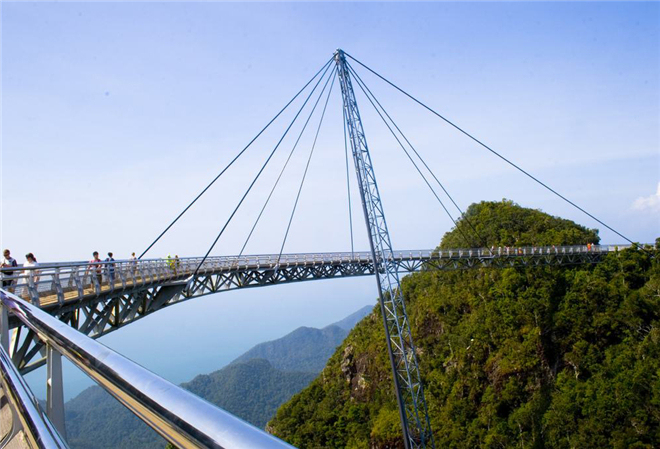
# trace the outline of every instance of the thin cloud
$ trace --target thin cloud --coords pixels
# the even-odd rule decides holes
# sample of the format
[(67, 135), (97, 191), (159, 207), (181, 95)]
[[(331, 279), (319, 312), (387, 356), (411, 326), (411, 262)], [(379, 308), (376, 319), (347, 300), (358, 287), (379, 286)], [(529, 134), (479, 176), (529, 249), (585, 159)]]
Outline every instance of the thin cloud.
[(632, 208), (636, 210), (645, 211), (660, 212), (660, 183), (658, 183), (657, 189), (655, 193), (649, 196), (637, 198), (633, 203)]

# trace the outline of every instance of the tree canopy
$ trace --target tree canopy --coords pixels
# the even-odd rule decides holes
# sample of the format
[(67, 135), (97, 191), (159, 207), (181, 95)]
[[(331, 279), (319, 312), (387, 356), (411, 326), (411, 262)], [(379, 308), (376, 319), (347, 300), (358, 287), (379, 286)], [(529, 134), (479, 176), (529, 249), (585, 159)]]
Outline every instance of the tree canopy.
[[(490, 268), (456, 271), (424, 271), (407, 276), (401, 283), (418, 352), (429, 412), (437, 447), (457, 448), (603, 448), (652, 448), (660, 446), (660, 264), (653, 249), (650, 253), (629, 249), (608, 255), (601, 264), (569, 267)], [(403, 447), (379, 307), (356, 326), (330, 359), (325, 369), (308, 387), (282, 406), (267, 428), (276, 435), (301, 448), (399, 448)], [(465, 214), (488, 245), (553, 245), (598, 243), (597, 231), (507, 201), (472, 205)], [(445, 235), (440, 247), (466, 246), (459, 243), (460, 233), (455, 229)], [(458, 226), (468, 226), (462, 218)]]

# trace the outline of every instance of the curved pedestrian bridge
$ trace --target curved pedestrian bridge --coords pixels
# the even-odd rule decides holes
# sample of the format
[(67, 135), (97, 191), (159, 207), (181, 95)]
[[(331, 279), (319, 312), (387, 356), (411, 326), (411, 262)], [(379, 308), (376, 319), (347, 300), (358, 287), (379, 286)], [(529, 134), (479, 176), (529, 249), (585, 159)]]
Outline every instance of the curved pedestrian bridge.
[[(304, 281), (375, 275), (371, 252), (339, 252), (335, 253), (314, 253), (209, 257), (200, 265), (202, 257), (137, 260), (120, 260), (112, 262), (61, 262), (44, 264), (34, 267), (21, 267), (8, 276), (2, 269), (3, 280), (12, 280), (11, 292), (35, 305), (88, 336), (97, 338), (163, 308), (192, 298), (234, 289), (257, 287)], [(384, 256), (385, 263), (393, 265), (401, 273), (435, 269), (448, 270), (482, 267), (514, 267), (597, 263), (605, 254), (628, 247), (627, 245), (607, 246), (578, 246), (511, 247), (433, 250), (395, 251)], [(22, 373), (28, 372), (43, 364), (42, 345), (30, 330), (25, 330), (16, 319), (10, 318), (10, 328), (14, 330), (10, 352), (12, 359)]]
[[(13, 275), (6, 275), (7, 269), (0, 270), (3, 280), (14, 280), (11, 289), (17, 295), (48, 311), (88, 299), (109, 296), (119, 296), (141, 289), (186, 284), (178, 293), (185, 299), (231, 289), (271, 285), (290, 282), (374, 274), (371, 252), (339, 252), (334, 253), (314, 253), (209, 257), (199, 267), (202, 257), (135, 260), (121, 260), (110, 262), (58, 262), (14, 269)], [(598, 262), (602, 254), (626, 248), (631, 245), (603, 246), (580, 246), (511, 247), (435, 250), (416, 250), (396, 251), (384, 256), (387, 263), (395, 265), (398, 272), (407, 273), (423, 269), (461, 269), (475, 267), (499, 267), (539, 265), (560, 265)], [(216, 276), (215, 282), (210, 282), (209, 276)]]

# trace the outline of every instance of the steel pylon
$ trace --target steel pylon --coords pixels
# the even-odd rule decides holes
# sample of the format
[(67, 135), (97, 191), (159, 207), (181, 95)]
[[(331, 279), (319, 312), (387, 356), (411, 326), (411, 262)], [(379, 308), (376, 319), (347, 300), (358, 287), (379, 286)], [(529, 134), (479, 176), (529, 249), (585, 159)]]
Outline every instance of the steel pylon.
[(379, 293), (379, 299), (386, 336), (389, 356), (392, 367), (394, 383), (402, 427), (405, 447), (409, 449), (431, 447), (435, 447), (424, 396), (417, 359), (396, 267), (390, 262), (388, 257), (393, 251), (372, 163), (344, 52), (340, 48), (334, 53), (342, 92), (344, 114), (350, 140), (369, 240)]

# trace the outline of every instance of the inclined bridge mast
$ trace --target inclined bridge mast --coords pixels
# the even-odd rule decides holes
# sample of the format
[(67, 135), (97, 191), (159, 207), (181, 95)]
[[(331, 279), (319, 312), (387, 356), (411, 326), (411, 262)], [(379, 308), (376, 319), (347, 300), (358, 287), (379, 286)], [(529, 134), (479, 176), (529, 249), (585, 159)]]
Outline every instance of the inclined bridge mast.
[(385, 330), (390, 361), (392, 366), (395, 389), (403, 432), (405, 447), (409, 449), (415, 448), (434, 447), (434, 442), (427, 411), (418, 364), (396, 266), (389, 260), (393, 251), (373, 167), (344, 52), (337, 49), (335, 57), (341, 87), (345, 116), (358, 182), (379, 293), (379, 299)]

